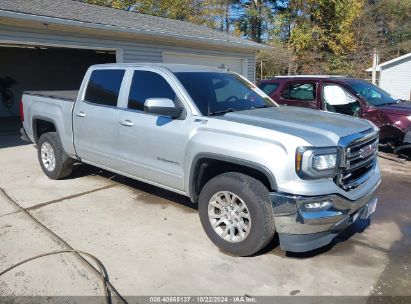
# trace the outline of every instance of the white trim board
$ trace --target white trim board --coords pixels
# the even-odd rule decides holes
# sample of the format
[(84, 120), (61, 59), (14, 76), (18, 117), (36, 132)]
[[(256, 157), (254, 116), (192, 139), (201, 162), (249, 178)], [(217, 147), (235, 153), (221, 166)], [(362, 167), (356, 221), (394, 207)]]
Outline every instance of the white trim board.
[(17, 41), (11, 40), (4, 40), (0, 39), (0, 47), (13, 47), (13, 45), (18, 46), (16, 47), (32, 46), (47, 47), (56, 48), (71, 49), (84, 50), (107, 51), (112, 51), (116, 52), (116, 62), (119, 63), (123, 63), (123, 49), (121, 48), (116, 48), (100, 47), (94, 46), (96, 47), (89, 47), (81, 45), (67, 44), (55, 44), (51, 43), (33, 42), (24, 42), (16, 40)]
[(224, 63), (229, 69), (242, 75), (248, 78), (248, 59), (239, 57), (221, 56), (206, 55), (186, 52), (176, 52), (162, 51), (162, 59), (163, 63), (183, 63), (199, 65), (203, 65), (215, 67), (219, 67)]

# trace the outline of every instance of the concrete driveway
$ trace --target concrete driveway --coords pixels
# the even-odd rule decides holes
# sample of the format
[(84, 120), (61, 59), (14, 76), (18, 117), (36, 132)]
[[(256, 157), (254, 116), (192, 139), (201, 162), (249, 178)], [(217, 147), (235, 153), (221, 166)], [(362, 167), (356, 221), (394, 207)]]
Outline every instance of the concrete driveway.
[[(233, 257), (219, 251), (208, 239), (201, 226), (196, 209), (187, 198), (86, 165), (76, 166), (72, 177), (59, 181), (50, 180), (42, 172), (37, 160), (36, 151), (32, 145), (20, 145), (15, 135), (2, 135), (0, 139), (0, 186), (4, 193), (0, 193), (0, 271), (22, 260), (38, 254), (60, 249), (71, 248), (87, 251), (100, 259), (107, 270), (111, 284), (122, 296), (151, 295), (193, 295), (314, 296), (324, 295), (355, 296), (384, 295), (411, 296), (411, 162), (404, 165), (382, 159), (383, 181), (379, 191), (380, 200), (369, 227), (360, 234), (366, 223), (359, 223), (330, 246), (305, 254), (284, 253), (279, 249), (275, 240), (261, 253), (253, 257), (243, 258)], [(74, 254), (61, 254), (36, 260), (23, 265), (0, 277), (0, 296), (28, 295), (102, 295), (100, 279), (94, 268)]]

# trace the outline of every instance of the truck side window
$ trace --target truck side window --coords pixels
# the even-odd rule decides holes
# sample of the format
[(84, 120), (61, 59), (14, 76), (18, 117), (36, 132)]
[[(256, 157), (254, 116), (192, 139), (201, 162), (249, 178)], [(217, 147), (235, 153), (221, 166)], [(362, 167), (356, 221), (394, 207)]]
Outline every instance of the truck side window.
[(309, 101), (314, 101), (316, 97), (316, 89), (314, 84), (312, 83), (295, 83), (291, 84), (287, 84), (283, 90), (280, 96), (284, 99), (290, 100)]
[(160, 75), (154, 72), (148, 71), (142, 71), (138, 70), (134, 72), (128, 100), (128, 109), (132, 109), (139, 110), (143, 111), (146, 99), (153, 98), (167, 98), (176, 101), (176, 95), (174, 91), (165, 79)]
[(108, 69), (106, 70), (94, 70), (91, 75), (88, 84), (85, 95), (85, 100), (92, 103), (103, 105), (113, 106), (117, 106), (117, 102), (125, 70)]

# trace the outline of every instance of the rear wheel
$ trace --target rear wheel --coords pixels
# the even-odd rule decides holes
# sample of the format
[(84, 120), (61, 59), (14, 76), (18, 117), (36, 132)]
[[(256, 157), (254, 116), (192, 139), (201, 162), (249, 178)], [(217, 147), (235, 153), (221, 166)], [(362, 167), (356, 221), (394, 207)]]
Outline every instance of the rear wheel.
[(71, 174), (73, 166), (73, 160), (67, 156), (63, 148), (59, 137), (56, 132), (51, 132), (42, 134), (38, 142), (38, 158), (42, 169), (45, 174), (52, 179), (60, 179), (68, 176)]
[(223, 250), (229, 253), (240, 256), (246, 256), (254, 254), (263, 248), (272, 238), (275, 232), (273, 213), (268, 191), (266, 187), (259, 181), (249, 176), (240, 173), (228, 172), (217, 176), (210, 180), (203, 188), (200, 194), (199, 201), (199, 214), (202, 225), (206, 233), (213, 243)]

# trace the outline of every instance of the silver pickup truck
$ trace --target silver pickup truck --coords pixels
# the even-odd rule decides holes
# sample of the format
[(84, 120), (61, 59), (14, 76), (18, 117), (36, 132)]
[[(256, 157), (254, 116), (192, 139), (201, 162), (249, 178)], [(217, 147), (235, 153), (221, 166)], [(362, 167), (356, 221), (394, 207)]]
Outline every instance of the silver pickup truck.
[(279, 106), (253, 84), (240, 75), (217, 68), (182, 65), (149, 63), (97, 65), (90, 67), (78, 92), (25, 92), (22, 99), (23, 134), (38, 147), (38, 159), (45, 174), (54, 180), (70, 176), (74, 162), (83, 162), (187, 196), (198, 205), (200, 220), (207, 235), (218, 247), (232, 254), (242, 256), (252, 255), (263, 248), (277, 231), (282, 250), (298, 252), (308, 251), (328, 244), (343, 230), (359, 218), (368, 218), (375, 209), (377, 201), (375, 193), (381, 179), (377, 159), (378, 129), (368, 121), (343, 115), (293, 107)]

